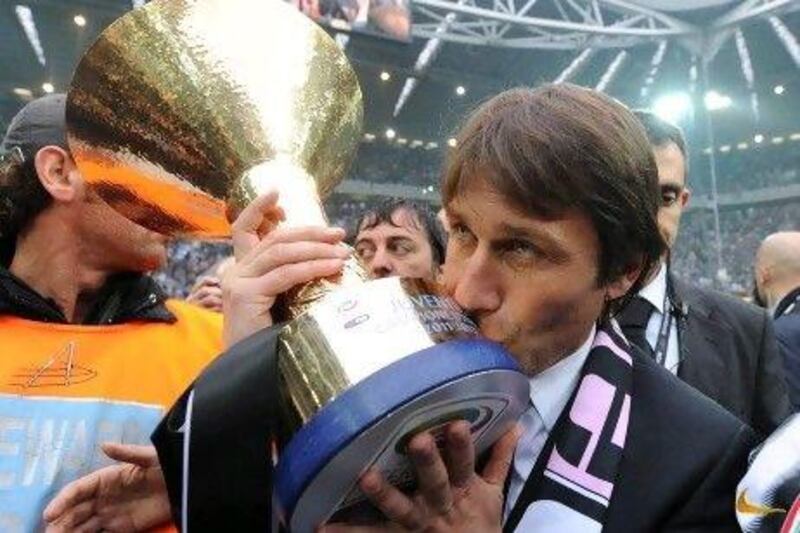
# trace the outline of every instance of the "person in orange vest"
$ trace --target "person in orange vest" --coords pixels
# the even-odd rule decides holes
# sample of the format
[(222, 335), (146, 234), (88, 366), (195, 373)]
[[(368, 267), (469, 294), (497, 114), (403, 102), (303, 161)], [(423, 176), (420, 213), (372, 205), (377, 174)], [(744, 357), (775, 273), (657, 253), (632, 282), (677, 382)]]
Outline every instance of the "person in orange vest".
[(222, 316), (184, 302), (168, 299), (146, 272), (159, 268), (166, 260), (166, 238), (126, 220), (88, 188), (67, 147), (64, 94), (55, 94), (31, 101), (13, 119), (0, 147), (0, 408), (0, 531), (9, 532), (40, 530), (44, 507), (64, 485), (112, 462), (108, 458), (119, 459), (119, 444), (145, 444), (166, 409), (221, 350)]

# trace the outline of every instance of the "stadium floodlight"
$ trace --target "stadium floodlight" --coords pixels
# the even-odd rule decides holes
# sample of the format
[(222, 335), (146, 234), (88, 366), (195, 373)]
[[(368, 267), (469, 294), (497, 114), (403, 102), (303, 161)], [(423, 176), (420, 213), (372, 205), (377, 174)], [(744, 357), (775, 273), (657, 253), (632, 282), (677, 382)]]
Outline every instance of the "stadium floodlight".
[(776, 34), (783, 44), (786, 50), (792, 58), (796, 65), (800, 66), (800, 43), (799, 45), (796, 38), (793, 34), (779, 18), (773, 16), (768, 19)]
[(450, 147), (456, 147), (457, 145), (457, 140), (454, 138), (450, 138), (447, 142)]
[(49, 94), (54, 92), (54, 87), (52, 83), (46, 82), (42, 84), (42, 89), (45, 93)]
[(774, 144), (782, 144), (785, 140), (786, 139), (782, 136), (775, 136), (777, 137), (773, 137), (771, 141)]
[(585, 67), (591, 57), (594, 53), (594, 48), (586, 48), (577, 56), (573, 60), (558, 76), (553, 82), (557, 84), (570, 81), (580, 71)]
[(764, 138), (765, 137), (761, 134), (756, 134), (754, 137), (754, 142), (757, 144), (759, 144), (763, 142)]
[(730, 152), (731, 148), (731, 146), (729, 145), (724, 145), (720, 147), (719, 150), (721, 153), (725, 153)]
[(364, 140), (367, 142), (371, 142), (375, 140), (375, 135), (371, 133), (365, 133), (364, 136)]
[(776, 85), (773, 90), (776, 95), (780, 95), (784, 94), (785, 90), (785, 87), (782, 85)]
[(737, 149), (740, 150), (745, 150), (749, 147), (748, 143), (744, 142), (742, 142), (737, 144)]
[(13, 89), (13, 93), (18, 96), (25, 98), (30, 98), (34, 95), (30, 89), (17, 87)]
[(714, 90), (710, 90), (705, 95), (704, 100), (705, 106), (708, 111), (717, 111), (729, 108), (732, 104), (732, 99), (728, 96), (720, 93)]
[(758, 99), (758, 95), (754, 87), (755, 76), (749, 51), (748, 45), (741, 28), (735, 29), (735, 40), (740, 60), (740, 63), (743, 75), (747, 83), (747, 87), (750, 93), (751, 108), (757, 124), (760, 120), (760, 107)]
[(664, 120), (675, 123), (680, 122), (691, 115), (693, 108), (690, 96), (686, 93), (682, 92), (678, 92), (661, 96), (655, 102), (652, 109), (655, 114)]
[(394, 139), (396, 135), (396, 131), (391, 128), (388, 128), (385, 133), (386, 138), (390, 140)]
[(380, 79), (385, 82), (390, 80), (392, 78), (391, 77), (390, 73), (386, 71), (382, 71), (380, 75)]
[(790, 140), (795, 141), (800, 141), (800, 133), (794, 133), (789, 136)]
[(611, 62), (598, 83), (595, 87), (595, 90), (604, 92), (616, 77), (628, 55), (627, 51), (622, 51), (617, 54), (612, 62)]
[(407, 144), (407, 142), (408, 142), (406, 138), (398, 138), (397, 141), (398, 144), (403, 145)]
[(464, 87), (460, 85), (456, 87), (455, 91), (458, 96), (462, 96), (464, 95), (466, 91)]
[(76, 25), (80, 27), (85, 27), (87, 22), (86, 18), (82, 15), (79, 14), (74, 16), (73, 20)]
[(25, 5), (16, 5), (15, 10), (18, 20), (28, 40), (36, 55), (38, 61), (43, 67), (46, 63), (46, 60), (33, 15), (31, 9)]

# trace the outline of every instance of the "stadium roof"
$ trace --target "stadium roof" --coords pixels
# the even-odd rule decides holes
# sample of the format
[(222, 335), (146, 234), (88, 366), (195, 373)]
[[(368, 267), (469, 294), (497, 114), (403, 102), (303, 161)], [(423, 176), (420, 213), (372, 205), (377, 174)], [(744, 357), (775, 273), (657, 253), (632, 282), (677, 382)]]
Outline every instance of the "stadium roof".
[(735, 0), (632, 0), (632, 3), (645, 7), (659, 10), (667, 12), (696, 10), (701, 9), (732, 4), (736, 3)]
[[(702, 105), (701, 52), (716, 51), (708, 69), (717, 104), (728, 107), (713, 114), (719, 144), (746, 141), (757, 133), (781, 135), (800, 130), (800, 51), (794, 36), (800, 36), (800, 0), (520, 0), (417, 0), (414, 4), (414, 40), (406, 44), (353, 33), (345, 46), (359, 73), (366, 100), (366, 131), (379, 138), (391, 126), (400, 140), (444, 143), (468, 109), (504, 88), (554, 81), (560, 77), (593, 88), (604, 82), (606, 92), (634, 107), (650, 107), (666, 95), (693, 94), (695, 104)], [(4, 0), (0, 7), (0, 125), (5, 124), (26, 99), (43, 93), (43, 84), (50, 82), (55, 90), (65, 90), (79, 56), (103, 28), (132, 7), (132, 0)], [(416, 78), (415, 86), (401, 106), (397, 104), (408, 77)], [(691, 139), (696, 135), (689, 114), (681, 120)], [(435, 48), (428, 64), (419, 69), (421, 54)], [(716, 23), (715, 38), (703, 39), (703, 31)], [(753, 111), (752, 92), (758, 96), (758, 120)], [(439, 36), (442, 40), (433, 48), (430, 38)], [(390, 75), (385, 82), (379, 77), (383, 71)]]

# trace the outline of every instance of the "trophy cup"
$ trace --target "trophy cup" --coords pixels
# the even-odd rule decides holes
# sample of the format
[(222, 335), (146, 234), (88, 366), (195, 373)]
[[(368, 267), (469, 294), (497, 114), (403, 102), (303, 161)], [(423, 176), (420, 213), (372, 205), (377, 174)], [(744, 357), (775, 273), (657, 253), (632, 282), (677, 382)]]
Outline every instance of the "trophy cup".
[[(362, 98), (356, 75), (338, 46), (320, 27), (280, 0), (156, 0), (129, 13), (107, 28), (79, 62), (67, 98), (68, 147), (87, 182), (108, 204), (138, 224), (166, 235), (216, 239), (230, 234), (229, 218), (265, 190), (278, 189), (286, 226), (326, 224), (320, 201), (344, 176), (361, 136)], [(404, 448), (410, 437), (421, 430), (436, 432), (451, 420), (468, 420), (478, 454), (487, 449), (522, 414), (528, 403), (528, 380), (501, 346), (480, 338), (474, 324), (429, 282), (394, 278), (371, 281), (355, 257), (338, 277), (313, 282), (284, 295), (285, 324), (281, 332), (278, 357), (282, 436), (273, 494), (279, 516), (290, 530), (304, 532), (364, 503), (356, 482), (366, 468), (375, 465), (397, 486), (410, 489), (415, 481)]]

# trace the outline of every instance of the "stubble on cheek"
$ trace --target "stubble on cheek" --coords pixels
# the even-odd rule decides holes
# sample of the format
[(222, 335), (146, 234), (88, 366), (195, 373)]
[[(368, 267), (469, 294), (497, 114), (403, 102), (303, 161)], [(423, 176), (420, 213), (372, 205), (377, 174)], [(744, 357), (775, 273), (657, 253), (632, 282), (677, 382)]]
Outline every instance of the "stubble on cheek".
[(585, 341), (573, 333), (579, 322), (580, 301), (551, 302), (543, 306), (531, 319), (531, 324), (509, 324), (504, 330), (505, 335), (502, 344), (512, 353), (528, 375), (535, 375), (556, 363), (573, 352)]

